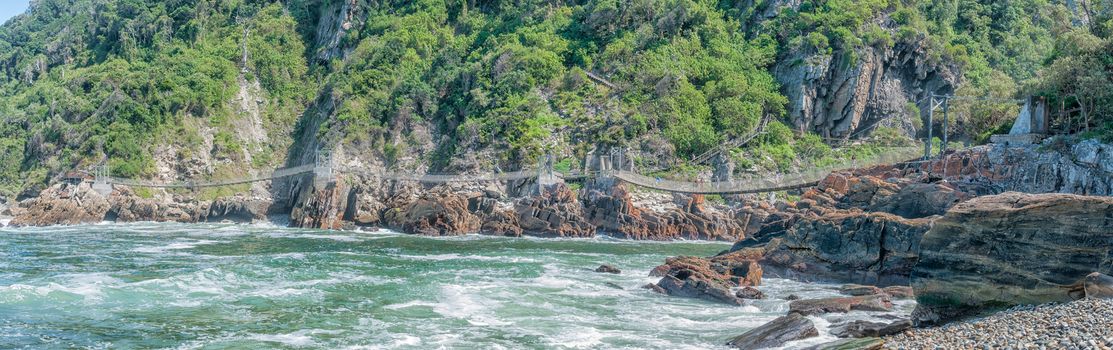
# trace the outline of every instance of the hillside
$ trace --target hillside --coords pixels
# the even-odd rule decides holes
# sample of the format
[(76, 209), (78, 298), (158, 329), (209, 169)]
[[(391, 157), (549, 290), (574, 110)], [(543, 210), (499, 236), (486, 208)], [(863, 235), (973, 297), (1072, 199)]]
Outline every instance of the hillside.
[[(1097, 130), (1109, 120), (1109, 69), (1090, 69), (1086, 87), (1067, 91), (1080, 59), (1109, 67), (1109, 12), (1099, 4), (1080, 6), (1039, 0), (1008, 2), (960, 0), (942, 2), (831, 0), (826, 2), (649, 0), (627, 1), (410, 1), (312, 0), (264, 1), (39, 0), (0, 30), (0, 194), (30, 194), (70, 169), (87, 169), (106, 161), (117, 176), (165, 179), (216, 179), (284, 165), (310, 162), (317, 148), (333, 148), (344, 162), (421, 171), (467, 172), (493, 168), (516, 169), (550, 152), (562, 158), (579, 157), (592, 150), (627, 146), (637, 163), (677, 165), (727, 141), (746, 136), (765, 124), (762, 135), (732, 152), (738, 172), (764, 168), (785, 170), (871, 152), (876, 144), (898, 142), (923, 131), (924, 98), (934, 93), (1016, 98), (1029, 91), (1058, 99), (1065, 108), (1080, 106), (1087, 117), (1073, 123)], [(976, 142), (1011, 121), (1015, 104), (956, 102), (952, 138)], [(837, 153), (828, 146), (850, 138), (870, 140)]]

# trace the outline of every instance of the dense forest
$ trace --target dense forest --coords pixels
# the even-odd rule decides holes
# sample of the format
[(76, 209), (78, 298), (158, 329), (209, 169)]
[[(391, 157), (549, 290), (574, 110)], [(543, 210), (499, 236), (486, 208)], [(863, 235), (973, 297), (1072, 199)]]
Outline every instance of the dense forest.
[[(300, 139), (341, 146), (365, 162), (438, 171), (467, 171), (486, 166), (516, 168), (550, 152), (570, 158), (607, 145), (636, 148), (640, 157), (677, 164), (727, 142), (763, 131), (751, 141), (731, 151), (742, 169), (787, 169), (826, 162), (920, 135), (924, 102), (912, 95), (902, 102), (911, 118), (836, 139), (799, 126), (775, 64), (835, 56), (851, 75), (864, 54), (912, 47), (922, 63), (960, 71), (946, 91), (917, 92), (1014, 99), (1033, 94), (1048, 97), (1057, 115), (1055, 130), (1113, 136), (1113, 3), (1036, 0), (825, 0), (788, 1), (668, 0), (499, 1), (395, 0), (36, 0), (27, 12), (0, 26), (0, 161), (0, 192), (7, 197), (48, 182), (63, 172), (107, 162), (115, 175), (134, 177), (217, 178), (297, 162)], [(1007, 127), (1017, 110), (1015, 103), (971, 100), (952, 104), (952, 139), (976, 143)], [(834, 153), (831, 146), (848, 144), (848, 139), (863, 140)]]

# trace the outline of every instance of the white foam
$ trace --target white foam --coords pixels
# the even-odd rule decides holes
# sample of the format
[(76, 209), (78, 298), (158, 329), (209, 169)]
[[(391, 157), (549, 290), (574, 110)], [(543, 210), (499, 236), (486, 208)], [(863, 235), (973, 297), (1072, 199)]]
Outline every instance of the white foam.
[(316, 344), (312, 337), (299, 332), (298, 333), (280, 334), (255, 334), (248, 337), (250, 339), (264, 342), (279, 343), (287, 346), (300, 347), (307, 347)]
[(6, 286), (0, 286), (0, 302), (15, 301), (21, 301), (33, 296), (44, 297), (57, 292), (78, 296), (87, 301), (103, 301), (105, 287), (120, 285), (121, 281), (106, 274), (98, 273), (71, 275), (63, 275), (58, 278), (67, 280), (62, 283), (50, 282), (45, 285), (13, 284)]
[(434, 307), (438, 305), (437, 303), (434, 303), (422, 301), (411, 301), (409, 302), (392, 304), (384, 306), (385, 309), (395, 310), (412, 307)]
[(173, 250), (178, 250), (191, 249), (201, 245), (217, 243), (216, 241), (204, 240), (199, 241), (185, 242), (174, 242), (161, 246), (148, 246), (135, 248), (130, 251), (145, 253), (164, 253)]
[(460, 260), (496, 261), (504, 262), (521, 263), (538, 262), (538, 260), (522, 257), (485, 256), (477, 255), (462, 255), (454, 253), (447, 253), (445, 254), (421, 255), (395, 255), (399, 258), (414, 260), (437, 261)]
[(467, 320), (470, 324), (479, 326), (500, 325), (506, 325), (511, 323), (496, 319), (488, 312), (499, 306), (498, 302), (476, 295), (469, 289), (475, 289), (457, 285), (445, 285), (441, 287), (441, 296), (438, 303), (433, 308), (434, 312), (449, 317)]
[(299, 234), (297, 235), (293, 235), (293, 237), (301, 238), (322, 239), (326, 239), (339, 241), (346, 242), (358, 242), (362, 240), (359, 238), (345, 235), (333, 234), (322, 235), (320, 234)]

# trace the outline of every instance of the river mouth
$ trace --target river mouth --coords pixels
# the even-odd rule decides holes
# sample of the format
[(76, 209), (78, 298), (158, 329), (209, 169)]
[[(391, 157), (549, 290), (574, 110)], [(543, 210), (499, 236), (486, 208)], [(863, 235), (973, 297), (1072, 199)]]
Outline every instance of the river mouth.
[[(624, 348), (718, 348), (733, 336), (785, 314), (788, 305), (782, 298), (792, 293), (805, 298), (837, 295), (832, 286), (767, 278), (761, 288), (769, 298), (739, 308), (692, 299), (667, 297), (640, 287), (657, 281), (646, 274), (668, 256), (687, 255), (711, 256), (729, 245), (700, 242), (642, 242), (607, 239), (545, 239), (472, 236), (433, 238), (384, 232), (373, 233), (306, 230), (257, 225), (135, 223), (0, 230), (0, 343), (7, 347), (60, 348)], [(621, 268), (621, 275), (596, 273), (591, 270), (604, 263)], [(865, 318), (877, 316), (851, 313), (840, 318)], [(907, 312), (912, 304), (900, 304), (894, 313)], [(832, 339), (825, 335), (809, 343)], [(828, 323), (817, 318), (821, 330)]]

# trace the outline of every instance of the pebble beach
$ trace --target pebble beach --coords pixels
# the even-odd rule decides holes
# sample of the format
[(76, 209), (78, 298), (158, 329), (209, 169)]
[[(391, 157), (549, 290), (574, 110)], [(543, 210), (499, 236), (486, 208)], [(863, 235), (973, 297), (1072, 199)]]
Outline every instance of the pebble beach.
[(983, 318), (931, 328), (912, 329), (885, 339), (885, 347), (892, 349), (1100, 349), (1104, 350), (1113, 349), (1113, 299), (1083, 299), (1065, 303), (1015, 307)]

